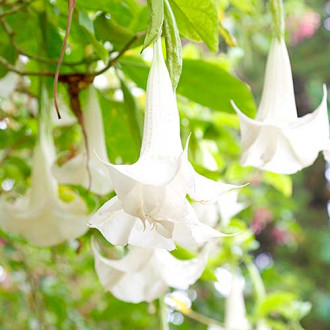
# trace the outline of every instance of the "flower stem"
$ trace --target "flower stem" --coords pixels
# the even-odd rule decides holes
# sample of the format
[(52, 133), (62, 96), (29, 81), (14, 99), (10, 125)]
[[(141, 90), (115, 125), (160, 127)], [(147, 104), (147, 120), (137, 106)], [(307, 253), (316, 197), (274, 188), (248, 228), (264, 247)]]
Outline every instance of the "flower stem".
[(164, 300), (164, 296), (160, 298), (159, 299), (159, 315), (160, 329), (163, 330), (168, 330), (170, 329), (167, 321), (167, 308)]
[(271, 0), (270, 5), (271, 10), (273, 19), (273, 32), (275, 37), (280, 40), (284, 38), (285, 24), (284, 15), (283, 4), (282, 0)]
[(254, 286), (257, 303), (265, 299), (266, 295), (266, 291), (261, 277), (259, 272), (257, 268), (250, 258), (246, 258), (244, 261), (252, 281)]

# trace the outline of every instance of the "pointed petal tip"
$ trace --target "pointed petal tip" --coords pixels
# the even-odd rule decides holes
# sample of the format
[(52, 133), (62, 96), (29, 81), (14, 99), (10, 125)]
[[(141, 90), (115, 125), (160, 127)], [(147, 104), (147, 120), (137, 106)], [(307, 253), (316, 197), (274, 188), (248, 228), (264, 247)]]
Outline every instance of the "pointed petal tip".
[(93, 151), (98, 159), (99, 161), (108, 166), (113, 164), (110, 164), (112, 163), (107, 162), (101, 158), (98, 154), (94, 148)]

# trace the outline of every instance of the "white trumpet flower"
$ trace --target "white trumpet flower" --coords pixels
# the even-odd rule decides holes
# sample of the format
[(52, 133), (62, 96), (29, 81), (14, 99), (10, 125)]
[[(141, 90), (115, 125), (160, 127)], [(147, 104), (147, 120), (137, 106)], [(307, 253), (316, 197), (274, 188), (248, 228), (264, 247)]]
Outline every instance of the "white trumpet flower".
[(175, 94), (173, 92), (170, 78), (163, 57), (160, 38), (154, 45), (154, 54), (148, 80), (143, 142), (139, 159), (132, 165), (117, 165), (107, 164), (112, 182), (117, 196), (106, 203), (91, 219), (90, 226), (99, 229), (106, 239), (111, 243), (117, 245), (124, 245), (129, 244), (148, 247), (163, 248), (170, 250), (175, 248), (175, 241), (184, 246), (191, 247), (204, 242), (213, 237), (218, 237), (220, 233), (199, 221), (192, 207), (186, 199), (187, 194), (194, 200), (202, 202), (215, 199), (220, 194), (234, 187), (210, 180), (196, 173), (187, 158), (187, 146), (183, 151), (180, 136), (180, 123)]
[(196, 212), (198, 217), (203, 223), (213, 227), (218, 223), (219, 219), (221, 219), (221, 226), (225, 227), (229, 224), (230, 220), (237, 214), (247, 207), (246, 203), (238, 202), (238, 190), (231, 190), (221, 195), (217, 198), (216, 202), (212, 203), (204, 203), (206, 204), (198, 203), (194, 203), (192, 204)]
[(76, 196), (73, 201), (67, 203), (61, 200), (58, 195), (58, 186), (56, 181), (53, 177), (51, 171), (52, 164), (55, 159), (55, 150), (48, 122), (49, 118), (44, 118), (43, 112), (48, 111), (45, 95), (43, 95), (43, 99), (39, 125), (39, 136), (34, 150), (32, 174), (32, 184), (26, 195), (19, 197), (13, 201), (6, 200), (4, 195), (0, 200), (0, 208), (1, 214), (0, 221), (4, 231), (22, 235), (29, 243), (39, 246), (52, 246), (60, 243), (66, 240), (76, 238), (84, 234), (88, 228), (86, 224), (88, 220), (87, 215), (87, 209), (82, 199)]
[(244, 284), (243, 279), (237, 274), (232, 274), (231, 287), (229, 295), (226, 300), (225, 313), (225, 329), (232, 330), (250, 330), (251, 328), (249, 321), (246, 317), (246, 314), (243, 291), (244, 289)]
[(92, 247), (95, 259), (95, 268), (99, 279), (105, 290), (109, 291), (117, 298), (123, 301), (137, 303), (144, 301), (150, 302), (160, 297), (165, 294), (169, 287), (185, 290), (192, 284), (196, 282), (203, 272), (205, 268), (207, 260), (207, 254), (204, 249), (201, 255), (193, 259), (187, 260), (179, 260), (163, 249), (153, 249), (141, 247), (131, 246), (128, 253), (122, 259), (116, 260), (107, 259), (100, 254), (94, 238), (92, 241)]
[(90, 180), (86, 164), (87, 162), (87, 154), (85, 146), (83, 147), (83, 151), (60, 167), (55, 165), (52, 172), (60, 184), (72, 184), (81, 185), (88, 189), (91, 178), (90, 190), (97, 194), (103, 195), (112, 191), (113, 189), (109, 176), (107, 168), (97, 157), (98, 156), (105, 161), (108, 161), (104, 134), (102, 114), (97, 97), (96, 89), (92, 85), (88, 89), (88, 93), (87, 102), (83, 110), (88, 147), (89, 154), (88, 165), (90, 173)]
[(298, 118), (294, 94), (292, 74), (288, 52), (283, 38), (273, 38), (267, 62), (263, 92), (256, 119), (252, 119), (243, 114), (232, 101), (232, 104), (238, 114), (241, 128), (242, 151), (241, 162), (242, 166), (253, 166), (260, 169), (283, 174), (292, 174), (312, 164), (317, 157), (319, 152), (326, 149), (329, 138), (329, 125), (326, 100), (327, 96), (326, 87), (324, 86), (323, 98), (320, 105), (314, 112)]

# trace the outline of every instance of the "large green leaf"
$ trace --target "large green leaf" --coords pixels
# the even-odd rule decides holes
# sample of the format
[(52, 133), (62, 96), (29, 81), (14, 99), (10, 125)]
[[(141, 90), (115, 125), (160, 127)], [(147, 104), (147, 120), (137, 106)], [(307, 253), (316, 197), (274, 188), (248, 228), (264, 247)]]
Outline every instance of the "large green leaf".
[(234, 76), (217, 65), (206, 61), (187, 59), (183, 61), (183, 70), (177, 92), (195, 102), (213, 109), (228, 112), (234, 112), (230, 102), (232, 100), (248, 115), (253, 115), (255, 112), (255, 104), (252, 94), (247, 85)]
[[(195, 102), (212, 109), (227, 112), (234, 112), (229, 100), (233, 100), (248, 116), (254, 116), (256, 109), (252, 93), (247, 85), (234, 76), (217, 65), (213, 63), (201, 60), (184, 59), (183, 64), (183, 69), (179, 84), (177, 89), (177, 93)], [(139, 87), (145, 89), (149, 67), (143, 61), (137, 58), (125, 56), (120, 62), (123, 70)]]
[(164, 0), (149, 0), (147, 1), (148, 7), (148, 25), (144, 42), (143, 50), (144, 49), (156, 41), (161, 35), (162, 31), (162, 27), (164, 20)]
[(175, 15), (178, 26), (181, 33), (191, 39), (197, 41), (203, 40), (210, 50), (215, 52), (218, 51), (219, 38), (218, 35), (219, 28), (217, 10), (216, 6), (213, 0), (169, 0), (171, 6)]
[(176, 21), (171, 8), (169, 4), (168, 0), (165, 0), (165, 6), (164, 11), (165, 9), (164, 24), (164, 31), (166, 48), (167, 64), (168, 70), (171, 78), (173, 89), (176, 89), (179, 81), (182, 70), (182, 48), (181, 41), (178, 30), (177, 26)]
[(129, 26), (140, 6), (136, 0), (86, 0), (77, 2), (77, 7), (80, 8), (97, 11), (102, 11), (110, 14), (111, 18), (115, 20), (118, 23), (123, 26)]
[[(95, 37), (99, 40), (105, 41), (109, 41), (113, 45), (115, 49), (121, 50), (135, 35), (131, 30), (118, 24), (113, 20), (108, 18), (102, 14), (97, 17), (94, 21)], [(143, 39), (141, 37), (133, 43), (129, 48), (133, 48), (139, 46), (143, 43)]]

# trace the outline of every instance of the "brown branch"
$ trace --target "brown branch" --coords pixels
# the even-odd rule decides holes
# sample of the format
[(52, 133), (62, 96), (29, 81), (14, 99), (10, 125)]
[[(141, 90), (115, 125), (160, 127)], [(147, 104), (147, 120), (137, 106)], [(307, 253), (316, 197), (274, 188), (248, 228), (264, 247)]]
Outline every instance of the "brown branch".
[(85, 127), (85, 123), (80, 101), (79, 96), (80, 91), (88, 87), (93, 81), (95, 77), (91, 77), (81, 76), (78, 75), (74, 77), (70, 77), (66, 82), (68, 84), (69, 90), (68, 90), (70, 97), (71, 108), (77, 119), (81, 127), (85, 146), (86, 150), (86, 164), (85, 164), (87, 172), (88, 178), (88, 191), (90, 191), (92, 180), (91, 173), (89, 165), (90, 156), (90, 152), (88, 144), (88, 138), (87, 133)]
[(1, 55), (0, 58), (0, 64), (4, 66), (8, 71), (11, 71), (17, 73), (18, 75), (25, 76), (54, 76), (54, 73), (49, 71), (34, 72), (32, 71), (24, 71), (19, 69), (15, 66), (13, 65), (4, 58)]

